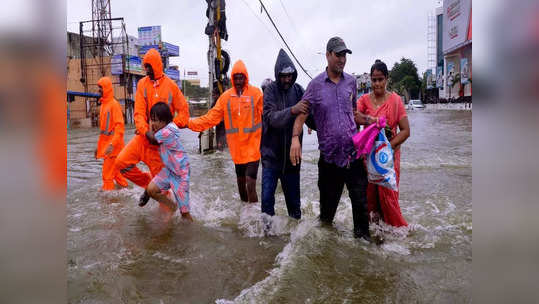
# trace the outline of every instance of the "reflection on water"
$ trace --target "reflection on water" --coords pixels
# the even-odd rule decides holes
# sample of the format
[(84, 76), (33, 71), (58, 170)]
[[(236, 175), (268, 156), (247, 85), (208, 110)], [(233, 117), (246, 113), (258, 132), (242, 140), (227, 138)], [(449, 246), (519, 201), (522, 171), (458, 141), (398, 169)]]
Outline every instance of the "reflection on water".
[[(409, 231), (400, 231), (385, 226), (371, 227), (385, 232), (386, 243), (380, 247), (353, 239), (351, 208), (348, 195), (343, 193), (333, 228), (321, 227), (316, 218), (318, 214), (317, 164), (318, 156), (316, 134), (306, 135), (301, 176), (303, 218), (299, 221), (288, 218), (282, 192), (278, 186), (276, 201), (276, 214), (269, 236), (264, 236), (259, 204), (249, 205), (241, 202), (237, 193), (234, 168), (227, 151), (204, 156), (199, 155), (197, 133), (182, 129), (184, 143), (191, 161), (191, 208), (195, 223), (184, 222), (178, 215), (166, 224), (160, 220), (158, 204), (152, 200), (144, 209), (136, 206), (141, 189), (134, 186), (112, 193), (101, 193), (101, 162), (92, 158), (99, 130), (70, 130), (68, 141), (68, 206), (67, 210), (68, 296), (70, 303), (118, 303), (122, 302), (149, 303), (327, 303), (376, 303), (383, 302), (458, 303), (471, 301), (472, 227), (471, 183), (472, 179), (471, 111), (426, 111), (409, 112), (412, 136), (402, 147), (401, 208), (410, 226)], [(133, 129), (128, 129), (126, 143), (133, 133)]]

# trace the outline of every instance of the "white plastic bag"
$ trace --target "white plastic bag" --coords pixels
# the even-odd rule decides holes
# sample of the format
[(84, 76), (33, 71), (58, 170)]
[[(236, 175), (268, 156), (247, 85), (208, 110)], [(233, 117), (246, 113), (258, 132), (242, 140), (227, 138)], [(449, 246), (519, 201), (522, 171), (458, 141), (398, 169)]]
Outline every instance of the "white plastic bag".
[(398, 189), (396, 180), (396, 176), (394, 168), (394, 152), (385, 134), (384, 129), (379, 132), (372, 149), (368, 156), (367, 163), (368, 178), (369, 182), (397, 191)]

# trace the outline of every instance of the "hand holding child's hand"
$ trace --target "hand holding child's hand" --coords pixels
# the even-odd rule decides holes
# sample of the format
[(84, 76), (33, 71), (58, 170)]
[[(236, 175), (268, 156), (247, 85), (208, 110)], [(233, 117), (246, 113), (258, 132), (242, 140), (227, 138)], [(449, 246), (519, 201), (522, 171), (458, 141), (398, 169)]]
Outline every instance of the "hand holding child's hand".
[(146, 137), (150, 143), (150, 144), (157, 145), (158, 145), (158, 143), (155, 137), (155, 136), (154, 132), (149, 130), (150, 131), (147, 131), (145, 135), (146, 135)]

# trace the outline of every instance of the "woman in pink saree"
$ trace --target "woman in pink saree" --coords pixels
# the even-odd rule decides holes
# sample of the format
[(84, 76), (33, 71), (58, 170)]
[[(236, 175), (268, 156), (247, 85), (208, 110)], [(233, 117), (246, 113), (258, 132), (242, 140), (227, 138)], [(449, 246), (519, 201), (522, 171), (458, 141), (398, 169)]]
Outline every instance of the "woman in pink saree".
[[(410, 130), (408, 118), (402, 101), (399, 95), (395, 93), (386, 91), (386, 87), (388, 78), (388, 70), (386, 64), (379, 60), (372, 65), (370, 74), (373, 92), (364, 95), (359, 98), (357, 102), (357, 110), (362, 113), (377, 118), (382, 116), (386, 118), (387, 125), (391, 128), (391, 138), (388, 138), (394, 151), (394, 164), (396, 175), (397, 185), (399, 185), (400, 177), (400, 145), (410, 136)], [(369, 182), (367, 192), (368, 210), (370, 214), (375, 214), (374, 220), (381, 217), (385, 223), (396, 227), (407, 226), (407, 222), (402, 215), (399, 203), (399, 192)]]

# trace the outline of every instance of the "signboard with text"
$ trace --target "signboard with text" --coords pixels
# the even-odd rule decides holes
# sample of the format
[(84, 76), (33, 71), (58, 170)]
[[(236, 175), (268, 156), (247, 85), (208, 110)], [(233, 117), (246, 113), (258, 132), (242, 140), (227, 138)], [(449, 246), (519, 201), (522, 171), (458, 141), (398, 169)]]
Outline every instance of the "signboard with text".
[(168, 68), (170, 69), (165, 69), (165, 74), (170, 78), (173, 80), (179, 81), (180, 79), (180, 77), (179, 70)]
[(142, 46), (149, 45), (157, 45), (161, 43), (161, 26), (147, 26), (145, 27), (139, 27), (138, 30), (138, 44)]
[(120, 54), (118, 55), (114, 55), (111, 59), (111, 74), (114, 75), (118, 75), (123, 73), (122, 60), (123, 62), (122, 55)]
[(444, 53), (448, 53), (468, 43), (468, 32), (471, 20), (472, 0), (445, 0), (443, 3), (443, 49)]
[(139, 47), (139, 55), (143, 57), (147, 52), (149, 49), (153, 48), (159, 51), (159, 45), (144, 45)]
[(179, 56), (179, 46), (170, 43), (164, 42), (162, 42), (162, 52), (167, 54), (169, 56)]
[[(145, 72), (142, 67), (142, 61), (140, 57), (136, 56), (125, 56), (125, 72), (129, 72), (130, 74), (145, 75)], [(119, 75), (124, 73), (124, 69), (122, 65), (123, 60), (122, 55), (116, 55), (111, 58), (111, 75)]]

